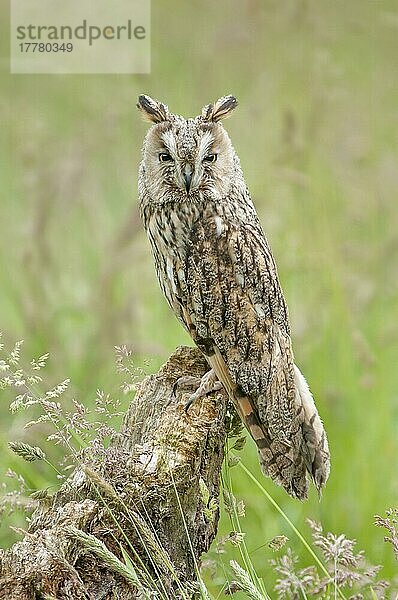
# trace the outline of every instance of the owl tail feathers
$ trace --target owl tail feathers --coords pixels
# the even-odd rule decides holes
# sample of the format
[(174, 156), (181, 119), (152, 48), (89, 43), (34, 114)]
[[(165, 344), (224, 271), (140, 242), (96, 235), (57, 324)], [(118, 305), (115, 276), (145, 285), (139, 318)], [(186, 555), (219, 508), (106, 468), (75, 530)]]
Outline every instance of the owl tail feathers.
[(326, 434), (315, 406), (314, 401), (307, 383), (299, 369), (295, 366), (295, 374), (296, 395), (295, 406), (297, 418), (296, 422), (297, 426), (296, 433), (291, 440), (272, 436), (267, 426), (259, 420), (257, 412), (248, 397), (235, 397), (235, 404), (246, 426), (257, 446), (261, 468), (265, 475), (284, 488), (288, 494), (300, 500), (306, 500), (308, 493), (308, 471), (317, 489), (319, 495), (329, 475), (330, 467), (330, 458)]
[(310, 474), (317, 489), (319, 496), (328, 478), (330, 470), (330, 455), (326, 433), (318, 413), (311, 393), (304, 377), (296, 365), (294, 365), (294, 370), (296, 389), (296, 407), (298, 412), (302, 418), (302, 432), (303, 436), (302, 453), (306, 468)]
[(235, 397), (235, 405), (245, 425), (257, 446), (260, 465), (263, 473), (285, 489), (288, 494), (295, 498), (302, 500), (307, 499), (308, 483), (306, 473), (307, 469), (302, 452), (298, 454), (288, 439), (278, 439), (271, 436), (267, 426), (260, 421), (257, 412), (249, 398), (245, 396)]
[(302, 457), (293, 456), (292, 448), (284, 442), (273, 441), (269, 440), (266, 449), (259, 447), (263, 442), (255, 440), (258, 448), (259, 460), (261, 468), (264, 474), (269, 477), (276, 483), (283, 487), (288, 494), (293, 497), (300, 500), (305, 500), (308, 495), (308, 479), (306, 475), (306, 466)]

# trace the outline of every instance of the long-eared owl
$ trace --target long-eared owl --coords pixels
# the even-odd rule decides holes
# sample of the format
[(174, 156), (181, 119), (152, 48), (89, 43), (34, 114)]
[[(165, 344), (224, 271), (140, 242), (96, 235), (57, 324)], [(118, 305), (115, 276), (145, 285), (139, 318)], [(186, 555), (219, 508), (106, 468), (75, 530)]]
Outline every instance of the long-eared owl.
[(139, 173), (139, 193), (141, 216), (150, 241), (159, 283), (170, 307), (207, 359), (211, 370), (205, 377), (207, 382), (218, 380), (225, 389), (257, 446), (263, 471), (293, 496), (302, 499), (307, 497), (309, 472), (319, 493), (328, 478), (330, 466), (327, 438), (307, 383), (294, 361), (287, 308), (278, 277), (275, 262), (244, 180), (238, 157), (221, 122), (238, 105), (234, 96), (226, 96), (204, 107), (200, 116), (188, 119), (171, 113), (165, 104), (142, 94), (137, 105), (145, 118), (153, 124), (145, 138)]

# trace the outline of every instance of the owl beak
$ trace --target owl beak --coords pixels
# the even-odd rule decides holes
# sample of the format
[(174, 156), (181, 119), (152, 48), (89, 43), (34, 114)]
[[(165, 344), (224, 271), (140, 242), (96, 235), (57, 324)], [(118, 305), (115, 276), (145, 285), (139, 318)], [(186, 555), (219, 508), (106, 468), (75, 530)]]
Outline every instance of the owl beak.
[(184, 168), (183, 173), (183, 177), (184, 179), (186, 192), (189, 193), (190, 188), (192, 179), (192, 166), (188, 163), (187, 163)]

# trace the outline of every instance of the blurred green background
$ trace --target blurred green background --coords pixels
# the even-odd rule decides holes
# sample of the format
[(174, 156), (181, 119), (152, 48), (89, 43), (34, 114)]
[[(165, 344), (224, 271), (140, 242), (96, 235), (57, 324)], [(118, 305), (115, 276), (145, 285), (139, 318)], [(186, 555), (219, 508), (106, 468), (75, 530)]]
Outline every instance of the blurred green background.
[[(0, 327), (10, 344), (23, 337), (28, 358), (50, 351), (51, 358), (44, 381), (50, 385), (70, 376), (77, 399), (92, 404), (97, 387), (117, 394), (120, 382), (114, 368), (114, 344), (130, 343), (135, 351), (137, 364), (153, 372), (178, 345), (190, 342), (168, 308), (157, 287), (148, 244), (137, 215), (136, 179), (142, 141), (147, 128), (135, 109), (136, 96), (143, 91), (165, 102), (174, 111), (192, 117), (207, 103), (229, 92), (237, 96), (241, 105), (226, 125), (242, 163), (243, 170), (278, 263), (280, 276), (290, 309), (296, 360), (309, 382), (328, 431), (333, 467), (321, 503), (312, 489), (310, 500), (302, 505), (267, 480), (265, 486), (302, 532), (307, 533), (305, 518), (321, 519), (325, 529), (356, 538), (372, 562), (383, 564), (382, 577), (394, 574), (393, 554), (383, 541), (383, 533), (372, 525), (374, 515), (397, 503), (398, 341), (398, 154), (398, 4), (396, 0), (323, 0), (263, 0), (170, 2), (152, 1), (152, 72), (146, 76), (8, 75), (8, 13), (2, 4), (0, 243)], [(277, 534), (286, 534), (306, 565), (308, 558), (282, 520), (237, 467), (232, 472), (236, 494), (246, 502), (246, 516), (242, 524), (257, 572), (269, 582), (268, 548), (258, 548)], [(9, 396), (3, 392), (0, 405), (1, 482), (8, 466), (23, 473), (33, 488), (55, 483), (55, 477), (43, 467), (27, 464), (7, 451), (7, 441), (23, 439), (46, 447), (35, 430), (23, 431), (26, 415), (11, 415), (8, 410)], [(3, 517), (0, 533), (0, 544), (6, 546), (16, 539), (8, 524), (21, 522)], [(256, 453), (250, 441), (243, 452), (243, 460), (260, 478)], [(227, 516), (222, 515), (221, 534), (232, 529)], [(227, 563), (232, 550), (221, 558)]]

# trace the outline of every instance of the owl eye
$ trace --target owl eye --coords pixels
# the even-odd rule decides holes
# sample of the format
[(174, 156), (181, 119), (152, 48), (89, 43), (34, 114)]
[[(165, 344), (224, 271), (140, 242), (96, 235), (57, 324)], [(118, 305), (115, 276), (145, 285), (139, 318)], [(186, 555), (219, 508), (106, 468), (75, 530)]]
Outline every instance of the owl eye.
[(211, 154), (210, 154), (206, 156), (205, 156), (203, 160), (206, 162), (213, 163), (217, 160), (217, 156), (219, 156), (215, 153)]
[(169, 153), (163, 152), (164, 153), (159, 153), (159, 161), (162, 162), (166, 162), (171, 161), (173, 160), (170, 154)]

